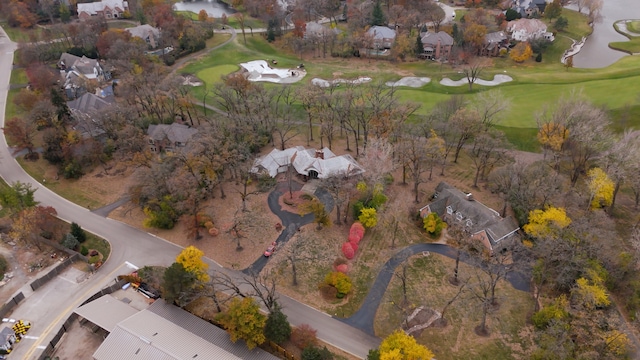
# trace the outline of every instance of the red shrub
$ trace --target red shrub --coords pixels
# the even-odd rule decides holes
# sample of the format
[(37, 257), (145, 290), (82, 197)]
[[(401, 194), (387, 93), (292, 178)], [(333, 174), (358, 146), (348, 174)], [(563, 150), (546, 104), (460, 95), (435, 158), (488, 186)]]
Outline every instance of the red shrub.
[(352, 242), (350, 242), (351, 246), (353, 249), (354, 253), (357, 252), (358, 248), (358, 243)]
[(354, 234), (350, 234), (348, 238), (348, 242), (352, 243), (356, 243), (357, 245), (361, 239), (361, 238)]
[(301, 324), (301, 325), (293, 329), (291, 336), (291, 340), (299, 349), (303, 349), (309, 346), (315, 346), (318, 342), (316, 334), (318, 332), (310, 326), (306, 324)]
[(349, 268), (348, 264), (341, 264), (336, 267), (336, 271), (346, 274), (348, 272)]
[(351, 227), (350, 230), (349, 235), (352, 236), (352, 235), (357, 237), (361, 240), (364, 236), (365, 230), (364, 226), (359, 222), (354, 222)]
[(348, 242), (345, 242), (342, 247), (342, 251), (344, 255), (347, 259), (352, 259), (355, 255), (355, 251), (353, 248), (352, 244)]

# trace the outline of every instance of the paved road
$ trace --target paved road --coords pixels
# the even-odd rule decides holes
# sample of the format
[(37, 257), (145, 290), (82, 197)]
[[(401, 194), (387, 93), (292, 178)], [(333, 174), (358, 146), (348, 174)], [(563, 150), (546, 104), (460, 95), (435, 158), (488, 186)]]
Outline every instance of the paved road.
[[(48, 318), (33, 318), (33, 326), (28, 334), (37, 339), (25, 339), (17, 348), (13, 357), (17, 359), (37, 359), (42, 344), (46, 344), (72, 311), (76, 307), (96, 290), (91, 286), (108, 281), (118, 274), (126, 272), (121, 266), (127, 261), (139, 265), (170, 265), (181, 250), (178, 246), (128, 225), (95, 214), (58, 196), (29, 176), (19, 165), (12, 156), (4, 137), (0, 135), (0, 176), (8, 183), (19, 181), (32, 184), (36, 189), (35, 198), (42, 204), (55, 207), (60, 218), (70, 222), (75, 221), (87, 230), (110, 241), (112, 249), (108, 262), (72, 297), (47, 296), (46, 302), (36, 301), (35, 306), (46, 303)], [(380, 344), (378, 339), (355, 329), (323, 313), (282, 295), (280, 301), (292, 324), (308, 323), (317, 329), (319, 338), (345, 351), (365, 359), (368, 350)], [(10, 41), (2, 29), (0, 33), (0, 127), (4, 126), (4, 115), (14, 52), (17, 45)], [(34, 306), (33, 293), (26, 293), (29, 297), (16, 309), (18, 313), (23, 306)], [(219, 265), (208, 259), (211, 270), (223, 270)]]

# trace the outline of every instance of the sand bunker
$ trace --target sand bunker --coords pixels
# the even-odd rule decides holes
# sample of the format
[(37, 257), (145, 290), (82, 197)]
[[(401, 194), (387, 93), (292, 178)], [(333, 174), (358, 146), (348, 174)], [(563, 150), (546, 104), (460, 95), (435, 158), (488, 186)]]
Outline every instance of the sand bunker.
[(392, 82), (386, 82), (385, 84), (390, 87), (403, 86), (417, 88), (421, 87), (431, 82), (431, 79), (427, 77), (404, 77), (398, 81)]
[[(510, 76), (501, 74), (495, 75), (493, 80), (489, 81), (488, 80), (476, 79), (473, 83), (484, 86), (495, 86), (507, 82), (514, 81)], [(439, 83), (445, 86), (459, 86), (468, 85), (468, 82), (466, 78), (461, 79), (457, 81), (454, 81), (448, 78), (444, 78)]]
[(356, 84), (360, 84), (370, 82), (372, 79), (368, 77), (360, 77), (354, 80), (338, 79), (330, 80), (326, 80), (318, 78), (313, 78), (311, 82), (312, 82), (312, 84), (317, 86), (327, 88), (325, 87), (330, 87), (332, 85), (337, 85), (343, 83)]
[(277, 83), (294, 83), (301, 80), (306, 75), (306, 71), (303, 69), (277, 69), (271, 68), (265, 60), (256, 60), (245, 63), (241, 63), (240, 66), (249, 74), (246, 78), (250, 81), (257, 81)]

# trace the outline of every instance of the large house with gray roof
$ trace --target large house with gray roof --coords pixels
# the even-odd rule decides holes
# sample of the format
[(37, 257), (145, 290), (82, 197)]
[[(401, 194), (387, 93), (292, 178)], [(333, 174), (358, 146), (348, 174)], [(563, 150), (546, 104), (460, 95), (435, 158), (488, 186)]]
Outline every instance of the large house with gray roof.
[(433, 201), (429, 204), (420, 209), (420, 215), (424, 218), (430, 213), (435, 213), (451, 226), (455, 224), (463, 228), (472, 239), (479, 241), (490, 251), (500, 250), (507, 247), (509, 243), (517, 237), (519, 226), (516, 220), (512, 216), (501, 217), (499, 213), (474, 199), (472, 195), (463, 192), (445, 182), (440, 182), (437, 187), (432, 197)]
[(447, 33), (443, 31), (436, 32), (429, 32), (429, 31), (420, 34), (424, 52), (418, 56), (432, 60), (447, 61), (450, 57), (454, 42), (454, 39)]
[(85, 20), (95, 16), (102, 17), (106, 19), (113, 19), (122, 18), (127, 10), (128, 12), (128, 2), (121, 0), (103, 0), (98, 2), (86, 3), (78, 3), (77, 8), (78, 18), (81, 20)]
[(389, 49), (392, 47), (396, 37), (396, 31), (385, 26), (372, 26), (367, 30), (367, 35), (371, 37), (372, 41), (372, 48), (377, 49)]
[(107, 294), (75, 310), (78, 315), (102, 329), (109, 334), (93, 355), (93, 360), (120, 360), (125, 359), (148, 360), (191, 360), (195, 359), (264, 360), (277, 360), (278, 358), (258, 348), (249, 350), (242, 340), (232, 343), (228, 333), (212, 324), (160, 299), (157, 300), (146, 309), (139, 311), (124, 302)]
[(197, 133), (197, 129), (178, 123), (173, 123), (170, 125), (163, 124), (155, 125), (150, 125), (147, 130), (147, 136), (150, 150), (153, 152), (172, 152), (178, 148), (185, 147), (190, 139)]

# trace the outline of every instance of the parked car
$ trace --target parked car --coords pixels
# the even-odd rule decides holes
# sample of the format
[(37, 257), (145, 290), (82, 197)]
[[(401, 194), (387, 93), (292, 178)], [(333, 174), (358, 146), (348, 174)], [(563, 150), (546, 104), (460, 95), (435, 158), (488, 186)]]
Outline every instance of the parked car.
[(160, 295), (159, 291), (153, 288), (147, 284), (142, 282), (138, 288), (138, 291), (144, 295), (145, 296), (152, 299), (157, 299), (161, 296)]
[(270, 257), (276, 250), (276, 242), (274, 242), (270, 244), (264, 253), (265, 258), (266, 257)]

